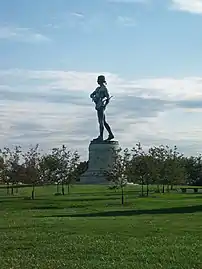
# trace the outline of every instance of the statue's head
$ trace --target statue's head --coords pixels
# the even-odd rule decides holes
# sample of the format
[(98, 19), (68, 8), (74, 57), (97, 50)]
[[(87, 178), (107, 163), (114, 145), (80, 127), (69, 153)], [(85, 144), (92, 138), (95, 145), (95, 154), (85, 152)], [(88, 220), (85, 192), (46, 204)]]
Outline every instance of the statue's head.
[(107, 84), (106, 81), (105, 76), (104, 75), (100, 75), (99, 77), (98, 75), (97, 82), (99, 85), (106, 84)]

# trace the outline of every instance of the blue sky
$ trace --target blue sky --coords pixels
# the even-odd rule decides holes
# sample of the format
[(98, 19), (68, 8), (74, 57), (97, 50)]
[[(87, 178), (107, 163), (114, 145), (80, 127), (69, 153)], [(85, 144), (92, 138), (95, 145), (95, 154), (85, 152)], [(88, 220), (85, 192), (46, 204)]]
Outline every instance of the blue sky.
[(70, 0), (14, 0), (0, 1), (0, 106), (1, 146), (19, 144), (26, 146), (32, 143), (40, 143), (45, 150), (63, 143), (68, 144), (72, 149), (77, 149), (85, 156), (89, 141), (98, 134), (96, 116), (89, 98), (89, 94), (96, 86), (96, 76), (102, 73), (106, 75), (110, 92), (115, 96), (108, 108), (108, 118), (121, 145), (132, 147), (137, 141), (141, 141), (146, 147), (156, 144), (166, 143), (170, 145), (177, 144), (181, 150), (187, 154), (195, 154), (200, 151), (202, 139), (201, 117), (202, 97), (202, 50), (202, 0)]

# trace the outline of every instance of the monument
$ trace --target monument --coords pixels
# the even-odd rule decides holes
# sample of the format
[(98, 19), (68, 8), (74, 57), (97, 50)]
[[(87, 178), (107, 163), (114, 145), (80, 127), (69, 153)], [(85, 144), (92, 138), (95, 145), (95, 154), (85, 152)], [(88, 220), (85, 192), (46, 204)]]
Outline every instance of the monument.
[[(97, 112), (98, 121), (99, 125), (99, 136), (91, 141), (89, 147), (89, 153), (88, 168), (86, 172), (82, 175), (80, 179), (80, 183), (85, 184), (107, 184), (108, 182), (105, 172), (110, 170), (112, 168), (115, 156), (116, 151), (119, 147), (118, 141), (113, 141), (114, 137), (110, 126), (107, 122), (105, 112), (107, 106), (111, 98), (107, 89), (106, 84), (107, 84), (104, 76), (100, 75), (97, 80), (99, 86), (91, 93), (90, 97), (95, 104), (95, 108)], [(106, 129), (108, 133), (108, 138), (104, 141), (104, 129)]]

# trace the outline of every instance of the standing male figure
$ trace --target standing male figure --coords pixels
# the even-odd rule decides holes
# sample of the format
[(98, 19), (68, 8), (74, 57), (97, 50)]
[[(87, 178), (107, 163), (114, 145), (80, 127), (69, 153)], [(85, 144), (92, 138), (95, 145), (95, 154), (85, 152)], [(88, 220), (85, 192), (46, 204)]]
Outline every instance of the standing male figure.
[(104, 127), (105, 127), (109, 134), (107, 139), (105, 140), (108, 141), (113, 140), (114, 136), (109, 125), (106, 121), (105, 112), (104, 114), (107, 105), (108, 105), (110, 99), (108, 91), (106, 87), (106, 83), (107, 84), (104, 76), (103, 75), (99, 75), (101, 76), (98, 76), (97, 82), (99, 85), (100, 86), (96, 88), (94, 92), (91, 93), (90, 97), (95, 103), (95, 108), (97, 111), (98, 121), (99, 125), (100, 135), (95, 139), (93, 140), (99, 141), (103, 141), (103, 139)]

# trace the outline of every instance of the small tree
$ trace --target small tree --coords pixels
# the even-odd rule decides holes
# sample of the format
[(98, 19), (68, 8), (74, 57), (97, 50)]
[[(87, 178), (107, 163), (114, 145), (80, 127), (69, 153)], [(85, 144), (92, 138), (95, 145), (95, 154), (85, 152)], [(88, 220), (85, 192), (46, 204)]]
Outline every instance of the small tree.
[(77, 180), (79, 170), (77, 169), (78, 167), (79, 162), (80, 158), (80, 157), (77, 151), (76, 151), (71, 154), (68, 168), (68, 176), (66, 182), (66, 183), (68, 186), (68, 195), (70, 192), (70, 184), (71, 184)]
[(45, 154), (47, 155), (43, 155), (40, 159), (39, 166), (40, 176), (43, 182), (48, 183), (54, 183), (57, 181), (57, 193), (59, 193), (59, 183), (56, 179), (57, 177), (57, 172), (59, 168), (60, 163), (56, 155), (50, 154)]
[(13, 196), (14, 192), (14, 185), (18, 183), (20, 179), (21, 167), (20, 163), (21, 153), (21, 148), (20, 146), (16, 146), (13, 151), (6, 147), (4, 149), (0, 151), (1, 157), (1, 176), (3, 180), (7, 185), (7, 193), (9, 193), (9, 184), (13, 184), (11, 186), (11, 193)]
[[(143, 149), (140, 143), (137, 143), (136, 146), (132, 150), (131, 169), (132, 179), (134, 183), (139, 182), (140, 182), (141, 186), (141, 196), (144, 196), (144, 185), (147, 184), (147, 186), (148, 186), (149, 179), (148, 166), (146, 160), (146, 154)], [(148, 191), (148, 187), (147, 187), (147, 188)]]
[(153, 180), (157, 185), (157, 189), (159, 193), (160, 191), (160, 183), (162, 186), (162, 191), (164, 194), (166, 186), (167, 191), (169, 191), (171, 185), (171, 189), (173, 189), (173, 185), (176, 184), (182, 183), (184, 179), (185, 175), (185, 171), (183, 163), (183, 155), (181, 155), (177, 150), (177, 149), (176, 145), (173, 149), (166, 145), (166, 146), (161, 145), (158, 147), (153, 147), (149, 149), (149, 153), (153, 160), (153, 168), (152, 172), (153, 176)]
[(39, 184), (40, 178), (40, 171), (39, 167), (40, 159), (40, 154), (38, 151), (39, 147), (38, 143), (34, 148), (32, 147), (25, 153), (23, 154), (24, 160), (23, 166), (24, 166), (26, 177), (28, 181), (28, 182), (32, 184), (32, 189), (31, 198), (34, 199), (35, 197), (35, 187), (38, 182)]
[[(65, 194), (64, 189), (64, 183), (66, 176), (66, 168), (68, 165), (69, 160), (70, 156), (70, 151), (67, 151), (66, 147), (63, 144), (62, 148), (53, 148), (52, 151), (52, 158), (57, 161), (56, 162), (55, 178), (57, 181), (58, 188), (59, 186), (59, 184), (61, 184), (62, 192), (63, 196)], [(56, 190), (58, 191), (60, 189)]]
[(123, 206), (124, 202), (124, 188), (129, 180), (130, 180), (130, 162), (131, 154), (127, 147), (123, 152), (121, 148), (120, 149), (114, 150), (113, 154), (114, 158), (113, 164), (111, 168), (107, 171), (105, 171), (105, 174), (108, 180), (109, 181), (113, 183), (117, 187), (121, 188), (121, 203)]
[(194, 157), (192, 156), (188, 158), (184, 158), (183, 161), (185, 167), (186, 175), (186, 183), (193, 186), (193, 185), (198, 186), (202, 186), (202, 159), (201, 155)]
[(74, 177), (75, 181), (80, 181), (80, 176), (86, 172), (88, 168), (88, 161), (83, 161), (79, 162), (75, 169), (73, 173), (74, 173), (73, 179)]
[(182, 184), (185, 182), (185, 178), (186, 172), (185, 167), (183, 161), (183, 156), (178, 150), (176, 146), (174, 146), (174, 148), (169, 150), (168, 153), (166, 161), (167, 163), (167, 169), (168, 181), (167, 190), (169, 191), (170, 187), (172, 191), (174, 185), (181, 184)]
[(55, 177), (56, 175), (57, 181), (57, 182), (61, 184), (62, 188), (62, 194), (65, 195), (64, 184), (67, 184), (68, 186), (68, 194), (70, 191), (70, 185), (75, 177), (75, 174), (73, 173), (77, 167), (78, 166), (79, 158), (80, 158), (77, 152), (76, 151), (72, 153), (71, 151), (67, 150), (66, 146), (64, 145), (63, 144), (62, 148), (54, 148), (52, 151), (52, 155), (57, 161), (57, 167)]
[(3, 182), (3, 183), (7, 185), (7, 194), (9, 194), (9, 183), (10, 181), (8, 175), (9, 171), (9, 167), (7, 153), (5, 150), (0, 150), (1, 157), (0, 160), (0, 173), (1, 179)]

